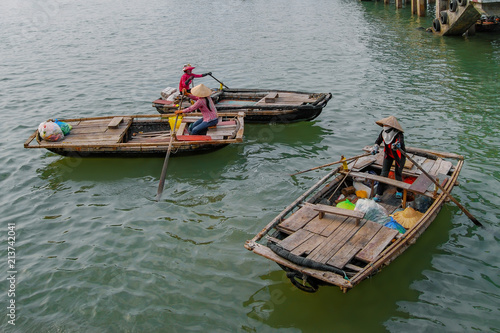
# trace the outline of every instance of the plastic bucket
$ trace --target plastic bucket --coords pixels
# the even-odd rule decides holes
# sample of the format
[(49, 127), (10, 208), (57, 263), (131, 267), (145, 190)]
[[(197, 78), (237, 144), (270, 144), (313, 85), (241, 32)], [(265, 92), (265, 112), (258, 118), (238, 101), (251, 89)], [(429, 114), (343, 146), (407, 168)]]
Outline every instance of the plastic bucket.
[(183, 115), (178, 115), (180, 116), (172, 116), (168, 118), (169, 124), (170, 124), (170, 128), (173, 129), (175, 125), (176, 118), (177, 118), (177, 122), (175, 130), (177, 130), (179, 127), (181, 123), (183, 117), (181, 116)]

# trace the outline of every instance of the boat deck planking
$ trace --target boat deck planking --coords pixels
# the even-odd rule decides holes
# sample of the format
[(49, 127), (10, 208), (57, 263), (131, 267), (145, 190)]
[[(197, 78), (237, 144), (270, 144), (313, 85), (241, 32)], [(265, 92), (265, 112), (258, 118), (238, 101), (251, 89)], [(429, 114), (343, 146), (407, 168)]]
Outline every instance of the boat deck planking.
[[(406, 154), (409, 156), (422, 166), (424, 170), (432, 175), (436, 176), (439, 174), (447, 174), (451, 169), (453, 165), (450, 161), (446, 161), (438, 157), (437, 159), (432, 159), (409, 153)], [(352, 171), (359, 171), (369, 165), (382, 169), (383, 163), (383, 151), (375, 155), (365, 156), (349, 164)], [(403, 171), (403, 175), (408, 177), (409, 176), (417, 177), (423, 173), (414, 164), (406, 162)], [(394, 172), (394, 165), (390, 170)]]
[(311, 98), (307, 95), (292, 93), (287, 93), (281, 92), (277, 93), (271, 93), (265, 96), (255, 104), (259, 106), (272, 105), (281, 105), (279, 104), (288, 105), (301, 105), (305, 103), (313, 103), (317, 98)]
[[(373, 261), (398, 234), (396, 230), (385, 227), (373, 221), (363, 219), (360, 224), (356, 225), (355, 217), (350, 217), (328, 214), (320, 218), (321, 205), (307, 203), (288, 218), (277, 225), (277, 229), (290, 235), (277, 243), (279, 245), (293, 254), (320, 263), (343, 269), (354, 258), (367, 263)], [(384, 193), (382, 205), (390, 215), (398, 208), (400, 202), (391, 199), (392, 193)]]

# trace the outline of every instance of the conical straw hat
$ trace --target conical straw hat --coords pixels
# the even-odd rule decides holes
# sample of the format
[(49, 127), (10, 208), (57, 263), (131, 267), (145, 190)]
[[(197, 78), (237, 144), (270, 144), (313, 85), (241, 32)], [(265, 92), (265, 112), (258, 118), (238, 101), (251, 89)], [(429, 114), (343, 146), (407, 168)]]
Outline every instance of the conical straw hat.
[(376, 120), (376, 124), (377, 124), (380, 126), (385, 126), (383, 125), (389, 126), (398, 130), (402, 132), (404, 132), (404, 131), (395, 116), (390, 116), (377, 121)]
[(408, 229), (412, 227), (419, 221), (423, 214), (423, 213), (417, 211), (410, 207), (407, 207), (405, 210), (397, 212), (392, 215), (395, 220), (405, 228)]
[(213, 91), (209, 88), (207, 87), (203, 84), (200, 84), (191, 89), (191, 93), (196, 96), (199, 97), (207, 97), (211, 95)]

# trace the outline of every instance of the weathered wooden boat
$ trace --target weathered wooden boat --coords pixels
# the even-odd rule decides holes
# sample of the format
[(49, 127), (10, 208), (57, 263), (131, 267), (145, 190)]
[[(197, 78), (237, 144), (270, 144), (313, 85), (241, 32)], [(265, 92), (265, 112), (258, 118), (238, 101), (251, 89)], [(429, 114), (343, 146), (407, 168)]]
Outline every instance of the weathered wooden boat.
[(176, 132), (171, 137), (171, 127), (169, 119), (175, 118), (175, 114), (155, 115), (147, 115), (117, 116), (71, 119), (59, 119), (73, 126), (71, 132), (60, 141), (54, 142), (42, 140), (39, 135), (37, 130), (30, 136), (24, 144), (24, 148), (44, 148), (61, 155), (67, 155), (76, 157), (99, 156), (144, 157), (154, 156), (164, 157), (168, 148), (171, 138), (173, 137), (171, 154), (175, 155), (199, 153), (211, 151), (227, 146), (228, 144), (242, 142), (244, 127), (244, 112), (234, 114), (219, 113), (219, 123), (215, 126), (208, 129), (206, 135), (190, 135), (187, 131), (188, 125), (200, 118), (202, 114), (192, 113), (178, 121)]
[[(411, 163), (405, 165), (402, 182), (379, 176), (382, 166), (383, 152), (374, 156), (368, 155), (350, 163), (345, 170), (342, 166), (329, 173), (286, 208), (252, 239), (246, 242), (245, 247), (249, 250), (275, 262), (285, 271), (287, 276), (296, 287), (309, 292), (315, 292), (320, 285), (335, 285), (345, 292), (379, 271), (394, 260), (416, 241), (433, 221), (447, 199), (446, 193), (433, 189), (434, 183)], [(343, 192), (351, 186), (358, 185), (360, 181), (368, 184), (368, 199), (363, 199), (365, 203), (376, 204), (371, 198), (375, 182), (388, 183), (380, 204), (390, 215), (396, 210), (426, 202), (413, 225), (403, 233), (373, 220), (375, 215), (360, 211), (336, 207), (334, 202), (339, 200)], [(457, 183), (457, 179), (463, 164), (463, 157), (452, 153), (442, 153), (423, 149), (407, 148), (407, 154), (429, 174), (438, 179), (448, 193)], [(396, 199), (394, 195), (396, 186), (403, 189), (403, 199)]]
[[(217, 90), (211, 95), (216, 105), (218, 111), (230, 113), (245, 112), (245, 121), (256, 123), (283, 123), (312, 120), (319, 115), (332, 97), (332, 93), (312, 93), (281, 90), (249, 89), (224, 89)], [(160, 113), (167, 113), (175, 111), (177, 107), (175, 102), (160, 99), (153, 101), (152, 106), (156, 108)], [(182, 106), (186, 107), (190, 105), (188, 101), (184, 101)]]

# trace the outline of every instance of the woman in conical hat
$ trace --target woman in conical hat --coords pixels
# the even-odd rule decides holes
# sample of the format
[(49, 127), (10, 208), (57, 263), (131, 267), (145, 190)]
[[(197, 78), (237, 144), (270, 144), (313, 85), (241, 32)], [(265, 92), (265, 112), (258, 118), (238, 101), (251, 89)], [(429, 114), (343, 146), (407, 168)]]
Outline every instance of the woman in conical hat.
[[(381, 143), (384, 142), (384, 158), (381, 176), (387, 177), (394, 161), (395, 163), (395, 179), (402, 182), (402, 172), (406, 159), (404, 155), (402, 155), (399, 149), (406, 151), (404, 141), (403, 129), (397, 120), (395, 116), (390, 116), (377, 121), (376, 124), (383, 127), (383, 128), (372, 149), (372, 154), (377, 154)], [(373, 199), (378, 202), (380, 202), (385, 189), (385, 184), (378, 183), (376, 195)], [(402, 198), (402, 190), (398, 187), (396, 194), (396, 198)]]
[(209, 88), (202, 84), (199, 84), (192, 89), (190, 95), (187, 96), (196, 101), (194, 104), (187, 108), (175, 112), (176, 114), (187, 113), (197, 110), (201, 112), (203, 117), (199, 119), (194, 123), (190, 126), (188, 130), (191, 135), (202, 135), (206, 134), (208, 127), (215, 126), (218, 122), (218, 116), (216, 108), (214, 102), (210, 96), (213, 91)]
[(179, 85), (179, 93), (181, 93), (185, 95), (190, 92), (194, 77), (195, 78), (200, 78), (211, 74), (211, 72), (206, 73), (202, 74), (196, 74), (192, 73), (192, 71), (195, 67), (191, 66), (190, 64), (186, 64), (183, 68), (184, 73), (181, 77)]

